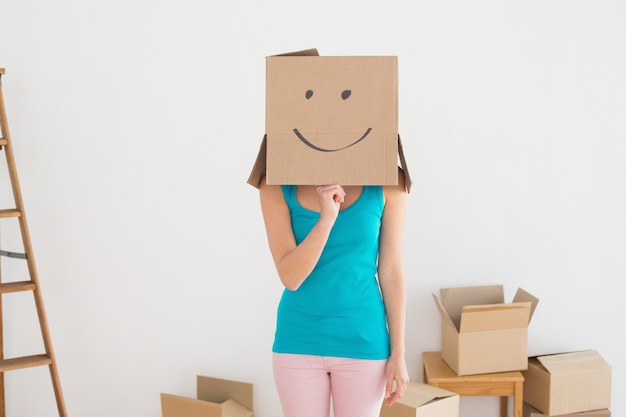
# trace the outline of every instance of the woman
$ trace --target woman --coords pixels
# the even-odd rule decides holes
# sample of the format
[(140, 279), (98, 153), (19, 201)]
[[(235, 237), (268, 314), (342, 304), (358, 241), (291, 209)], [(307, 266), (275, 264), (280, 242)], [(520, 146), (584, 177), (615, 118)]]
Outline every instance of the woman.
[(261, 180), (260, 197), (269, 246), (278, 274), (285, 288), (278, 310), (277, 326), (273, 348), (274, 377), (285, 417), (329, 417), (331, 398), (335, 417), (378, 417), (382, 402), (390, 406), (403, 395), (408, 379), (404, 354), (405, 295), (401, 245), (405, 211), (405, 192), (404, 177), (400, 169), (398, 186), (273, 186)]

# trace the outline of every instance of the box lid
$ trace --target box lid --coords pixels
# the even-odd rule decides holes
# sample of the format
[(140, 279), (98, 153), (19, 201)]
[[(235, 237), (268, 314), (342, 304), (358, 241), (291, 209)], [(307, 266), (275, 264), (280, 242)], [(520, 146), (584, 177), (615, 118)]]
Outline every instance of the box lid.
[(579, 351), (552, 355), (538, 356), (537, 359), (550, 374), (567, 374), (583, 372), (587, 370), (605, 369), (611, 366), (601, 357), (597, 351), (593, 350)]

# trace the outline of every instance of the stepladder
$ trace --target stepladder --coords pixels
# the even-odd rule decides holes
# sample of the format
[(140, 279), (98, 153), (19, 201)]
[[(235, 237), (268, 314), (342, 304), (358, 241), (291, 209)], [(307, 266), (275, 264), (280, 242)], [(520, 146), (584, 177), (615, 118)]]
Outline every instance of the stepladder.
[[(8, 410), (5, 385), (7, 372), (36, 367), (48, 367), (59, 417), (68, 417), (62, 392), (57, 363), (52, 344), (50, 331), (44, 305), (39, 278), (35, 263), (28, 225), (18, 178), (17, 169), (8, 124), (2, 85), (5, 69), (0, 67), (0, 151), (6, 159), (6, 172), (0, 172), (0, 193), (9, 193), (8, 197), (1, 200), (3, 202), (8, 201), (8, 207), (0, 207), (0, 233), (3, 221), (16, 223), (17, 236), (21, 243), (9, 248), (3, 248), (0, 239), (0, 417), (5, 417), (9, 414)], [(19, 356), (5, 357), (5, 323), (12, 319), (17, 323), (10, 322), (15, 326), (19, 326), (20, 317), (10, 317), (4, 312), (3, 299), (18, 293), (32, 293), (34, 302), (28, 302), (35, 307), (44, 352)], [(25, 275), (18, 280), (3, 276), (3, 259), (18, 260), (24, 264)], [(26, 393), (22, 398), (26, 398)]]

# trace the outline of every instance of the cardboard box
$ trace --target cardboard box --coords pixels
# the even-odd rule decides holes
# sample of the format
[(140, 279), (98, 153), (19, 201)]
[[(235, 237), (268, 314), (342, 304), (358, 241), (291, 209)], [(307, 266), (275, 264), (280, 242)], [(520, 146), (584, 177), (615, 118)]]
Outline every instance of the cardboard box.
[(397, 185), (398, 159), (404, 171), (407, 192), (411, 184), (398, 132), (398, 87), (397, 56), (319, 56), (316, 49), (266, 57), (266, 131), (248, 183), (257, 188), (264, 173), (268, 184), (320, 185), (324, 184), (361, 185)]
[(249, 410), (233, 400), (227, 400), (221, 403), (216, 403), (169, 394), (161, 393), (162, 413), (162, 417), (253, 417), (253, 413)]
[(252, 384), (242, 382), (199, 376), (197, 376), (197, 399), (189, 398), (165, 393), (161, 393), (162, 417), (253, 417), (253, 388)]
[(524, 386), (524, 400), (538, 410), (550, 416), (604, 409), (610, 408), (611, 383), (612, 369), (601, 356), (594, 350), (582, 351), (533, 357), (529, 359), (528, 368), (523, 374), (525, 379)]
[[(601, 409), (592, 411), (576, 413), (571, 413), (558, 416), (561, 417), (611, 417), (611, 411), (608, 409)], [(527, 403), (524, 403), (523, 412), (523, 417), (548, 417), (548, 415), (543, 413), (531, 406)]]
[(381, 410), (380, 417), (458, 417), (459, 413), (459, 394), (445, 390), (426, 384), (410, 381), (403, 397), (390, 407), (383, 405)]
[(492, 285), (440, 289), (440, 298), (432, 294), (442, 318), (442, 359), (459, 375), (468, 375), (523, 370), (527, 368), (528, 358), (528, 325), (539, 299), (521, 289), (518, 290), (512, 303), (504, 303), (503, 285)]

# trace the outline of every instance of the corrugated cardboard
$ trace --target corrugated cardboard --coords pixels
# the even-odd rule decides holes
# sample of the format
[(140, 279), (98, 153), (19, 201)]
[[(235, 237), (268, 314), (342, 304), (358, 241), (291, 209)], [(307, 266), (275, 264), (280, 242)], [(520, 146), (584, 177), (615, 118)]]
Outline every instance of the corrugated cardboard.
[(459, 413), (459, 395), (455, 393), (432, 386), (414, 381), (410, 381), (402, 398), (390, 407), (383, 405), (381, 410), (380, 417), (458, 417)]
[(411, 183), (398, 131), (398, 89), (397, 56), (321, 56), (313, 49), (294, 53), (266, 57), (266, 131), (248, 183), (257, 188), (264, 173), (268, 184), (318, 185), (323, 184), (362, 185), (397, 185), (398, 163), (403, 167), (407, 192)]
[(440, 289), (440, 299), (432, 294), (442, 318), (442, 359), (459, 375), (466, 375), (523, 370), (527, 368), (528, 356), (528, 325), (539, 299), (521, 289), (518, 290), (512, 303), (505, 303), (502, 284), (492, 286), (478, 286)]
[(523, 374), (525, 379), (524, 388), (524, 400), (537, 409), (549, 416), (610, 408), (611, 380), (612, 369), (601, 356), (594, 350), (583, 351), (541, 356), (534, 357), (529, 359), (528, 368)]
[(253, 388), (252, 384), (241, 382), (208, 377), (197, 376), (197, 399), (162, 393), (161, 395), (162, 417), (253, 417)]
[(169, 394), (161, 393), (162, 413), (162, 417), (253, 417), (253, 412), (244, 407), (240, 404), (232, 400), (227, 400), (221, 403), (216, 403)]
[[(608, 409), (600, 409), (586, 412), (574, 413), (570, 413), (558, 416), (561, 417), (611, 417), (611, 411)], [(526, 403), (524, 403), (523, 412), (523, 417), (548, 417), (548, 415), (543, 413)]]
[(249, 383), (202, 376), (197, 376), (197, 398), (206, 401), (216, 402), (220, 403), (230, 399), (234, 400), (248, 409), (253, 411), (253, 385)]

